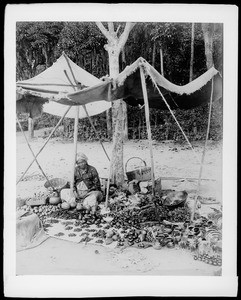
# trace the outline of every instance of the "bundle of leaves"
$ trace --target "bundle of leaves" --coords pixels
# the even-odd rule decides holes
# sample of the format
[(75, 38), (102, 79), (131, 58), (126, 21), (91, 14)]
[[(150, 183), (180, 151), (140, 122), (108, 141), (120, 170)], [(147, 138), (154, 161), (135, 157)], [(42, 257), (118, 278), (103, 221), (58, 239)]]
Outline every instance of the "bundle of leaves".
[(165, 220), (172, 222), (181, 222), (190, 221), (191, 213), (189, 208), (187, 207), (180, 207), (170, 211), (169, 211), (166, 213)]

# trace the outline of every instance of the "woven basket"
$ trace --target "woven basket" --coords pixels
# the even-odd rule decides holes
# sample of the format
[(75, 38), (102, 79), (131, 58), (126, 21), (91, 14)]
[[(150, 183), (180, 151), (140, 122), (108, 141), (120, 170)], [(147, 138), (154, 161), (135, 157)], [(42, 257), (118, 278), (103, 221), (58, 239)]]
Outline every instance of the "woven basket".
[(47, 202), (47, 198), (45, 197), (46, 198), (38, 199), (32, 198), (26, 201), (26, 204), (30, 206), (36, 206), (45, 205)]
[[(151, 167), (147, 167), (145, 161), (138, 157), (133, 157), (129, 159), (128, 159), (125, 165), (125, 171), (128, 181), (136, 180), (141, 181), (147, 181), (151, 180)], [(141, 160), (144, 165), (145, 166), (141, 166), (135, 168), (137, 169), (131, 171), (127, 171), (127, 166), (129, 161), (136, 158), (140, 160)]]
[[(188, 195), (186, 191), (180, 192), (179, 192), (172, 191), (168, 193), (166, 198), (163, 202), (163, 205), (169, 209), (169, 210), (173, 210), (179, 207), (184, 207), (186, 202), (187, 198)], [(171, 203), (169, 202), (170, 200), (171, 202)]]
[(45, 182), (44, 187), (47, 189), (51, 189), (51, 191), (53, 186), (54, 189), (55, 190), (59, 192), (64, 188), (66, 187), (68, 183), (67, 180), (59, 178), (55, 178)]

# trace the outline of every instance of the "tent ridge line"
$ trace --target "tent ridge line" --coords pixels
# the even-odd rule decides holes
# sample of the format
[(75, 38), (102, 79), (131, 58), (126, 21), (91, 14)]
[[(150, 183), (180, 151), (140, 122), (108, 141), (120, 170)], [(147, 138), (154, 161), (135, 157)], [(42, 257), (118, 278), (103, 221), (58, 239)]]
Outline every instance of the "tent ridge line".
[[(70, 87), (72, 85), (67, 84), (63, 84), (51, 83), (18, 83), (17, 81), (16, 85), (17, 83), (17, 87), (28, 86), (45, 86), (43, 85), (52, 86), (66, 86)], [(77, 87), (79, 86), (75, 85), (73, 86)]]
[(213, 67), (201, 75), (197, 78), (190, 82), (185, 85), (180, 86), (173, 83), (168, 80), (163, 76), (156, 71), (154, 67), (152, 67), (147, 61), (146, 64), (149, 67), (148, 70), (151, 73), (155, 80), (158, 85), (163, 87), (173, 93), (175, 93), (179, 95), (185, 95), (183, 94), (189, 95), (199, 90), (209, 82), (213, 77), (219, 73), (220, 72)]
[(135, 61), (132, 65), (128, 66), (119, 74), (117, 79), (115, 79), (117, 83), (118, 87), (119, 86), (123, 85), (126, 78), (132, 74), (140, 67), (140, 63), (144, 62), (143, 61), (143, 58), (141, 57)]
[(176, 118), (176, 117), (169, 105), (156, 83), (150, 71), (151, 70), (147, 70), (148, 73), (153, 83), (156, 87), (161, 97), (165, 103), (170, 112), (177, 124), (182, 133), (191, 149), (193, 151), (194, 155), (197, 160), (197, 161), (199, 164), (199, 160), (195, 151), (194, 150), (193, 146), (192, 146), (187, 137), (180, 124)]

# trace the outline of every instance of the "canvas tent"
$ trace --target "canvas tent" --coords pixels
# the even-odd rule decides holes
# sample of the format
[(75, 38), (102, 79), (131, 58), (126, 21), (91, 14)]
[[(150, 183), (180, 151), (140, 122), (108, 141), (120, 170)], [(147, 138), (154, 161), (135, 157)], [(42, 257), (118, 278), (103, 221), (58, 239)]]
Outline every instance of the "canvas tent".
[(104, 82), (99, 82), (95, 85), (79, 91), (56, 95), (52, 100), (62, 104), (71, 105), (79, 105), (88, 104), (95, 101), (114, 101), (120, 99), (124, 99), (129, 105), (136, 106), (139, 104), (143, 105), (144, 101), (140, 76), (140, 66), (144, 67), (144, 71), (146, 78), (146, 82), (148, 97), (149, 107), (154, 108), (158, 108), (164, 110), (168, 109), (153, 82), (154, 80), (156, 83), (171, 109), (188, 109), (193, 108), (208, 102), (210, 97), (211, 83), (212, 79), (214, 81), (213, 102), (223, 97), (222, 96), (222, 79), (219, 72), (213, 67), (191, 82), (185, 85), (181, 86), (171, 83), (144, 59), (140, 57), (132, 64), (124, 69), (116, 78), (112, 79), (107, 77)]
[[(53, 99), (61, 97), (60, 95), (65, 95), (74, 91), (101, 83), (102, 81), (97, 78), (80, 67), (70, 60), (67, 55), (63, 52), (59, 59), (50, 67), (38, 75), (27, 80), (19, 81), (16, 84), (16, 106), (17, 112), (33, 112), (36, 114), (32, 116), (40, 115), (43, 107), (43, 111), (57, 116), (61, 116), (61, 118), (40, 150), (35, 156), (29, 144), (28, 145), (34, 157), (34, 159), (17, 183), (20, 182), (33, 162), (36, 161), (44, 176), (47, 178), (37, 161), (37, 157), (45, 146), (54, 132), (62, 121), (64, 117), (75, 118), (74, 147), (74, 165), (77, 148), (77, 131), (78, 119), (88, 117), (93, 127), (93, 124), (89, 116), (91, 116), (99, 114), (111, 107), (111, 103), (104, 101), (92, 102), (83, 106), (78, 105), (74, 107), (73, 102), (69, 102), (70, 106), (66, 109), (66, 105), (52, 101)], [(108, 156), (101, 142), (101, 144), (108, 158)], [(21, 125), (17, 119), (20, 129)]]
[[(180, 86), (172, 83), (165, 78), (144, 59), (140, 57), (133, 64), (129, 66), (115, 78), (107, 78), (103, 81), (99, 81), (94, 85), (87, 87), (84, 82), (80, 83), (85, 85), (83, 89), (79, 83), (79, 79), (71, 78), (71, 84), (65, 83), (65, 85), (61, 84), (59, 86), (64, 86), (60, 93), (56, 87), (56, 92), (49, 94), (49, 85), (46, 85), (45, 89), (40, 85), (34, 88), (31, 83), (21, 82), (17, 84), (18, 93), (39, 96), (44, 98), (49, 97), (49, 99), (59, 104), (75, 106), (83, 106), (100, 101), (106, 101), (108, 104), (115, 100), (122, 99), (131, 105), (145, 104), (145, 111), (150, 152), (152, 166), (152, 188), (154, 185), (153, 156), (152, 151), (150, 121), (149, 123), (149, 107), (164, 109), (169, 109), (175, 120), (178, 124), (181, 131), (182, 129), (171, 110), (176, 109), (187, 109), (196, 107), (204, 103), (215, 101), (222, 98), (222, 79), (220, 74), (214, 67), (210, 69), (202, 75), (186, 85)], [(73, 92), (73, 84), (75, 89), (81, 88)]]
[[(122, 99), (131, 105), (145, 105), (145, 112), (150, 153), (152, 174), (152, 191), (154, 194), (154, 169), (149, 116), (149, 107), (154, 108), (158, 108), (164, 110), (169, 109), (176, 122), (190, 146), (192, 147), (175, 116), (172, 109), (190, 109), (201, 105), (210, 102), (210, 106), (207, 133), (204, 149), (204, 154), (210, 125), (211, 110), (212, 102), (222, 99), (222, 78), (219, 72), (213, 67), (203, 74), (188, 84), (181, 86), (171, 83), (144, 59), (140, 56), (134, 63), (127, 67), (115, 78), (108, 78), (103, 82), (91, 87), (57, 97), (52, 100), (62, 104), (70, 104), (72, 100), (73, 105), (84, 105), (93, 101), (100, 101), (104, 100), (109, 102)], [(204, 156), (203, 154), (201, 164), (199, 178), (199, 187)]]
[[(102, 81), (78, 66), (63, 53), (53, 65), (35, 77), (22, 81), (18, 81), (16, 85), (17, 99), (17, 111), (27, 112), (27, 105), (36, 105), (36, 114), (40, 114), (40, 109), (38, 110), (38, 106), (40, 102), (43, 104), (43, 112), (44, 112), (58, 116), (63, 116), (66, 107), (58, 103), (51, 101), (56, 97), (57, 99), (61, 95), (70, 93), (81, 88), (94, 86), (102, 82)], [(86, 105), (89, 116), (91, 116), (102, 113), (111, 107), (111, 104), (105, 101), (98, 101), (98, 103), (90, 103)], [(76, 112), (75, 108), (73, 106), (66, 115), (67, 118), (75, 118)], [(86, 112), (83, 107), (79, 107), (79, 119), (87, 117)], [(71, 101), (70, 105), (74, 105)], [(74, 82), (77, 81), (77, 84)]]

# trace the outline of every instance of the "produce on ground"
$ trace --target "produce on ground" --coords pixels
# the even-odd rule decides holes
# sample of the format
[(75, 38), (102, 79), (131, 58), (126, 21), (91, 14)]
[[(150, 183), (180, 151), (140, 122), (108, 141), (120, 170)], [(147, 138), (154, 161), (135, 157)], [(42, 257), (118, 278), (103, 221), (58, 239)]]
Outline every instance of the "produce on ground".
[[(221, 225), (222, 211), (215, 211), (207, 218), (201, 216), (192, 223), (190, 221), (190, 212), (188, 207), (180, 207), (170, 210), (165, 206), (162, 205), (162, 200), (160, 196), (154, 197), (149, 194), (128, 197), (125, 193), (119, 192), (110, 202), (110, 210), (107, 216), (102, 214), (99, 208), (95, 215), (91, 214), (84, 210), (78, 211), (74, 205), (67, 209), (63, 202), (56, 205), (49, 204), (36, 206), (23, 205), (20, 209), (30, 213), (36, 213), (42, 222), (45, 230), (62, 220), (61, 223), (65, 225), (66, 235), (74, 237), (77, 233), (82, 237), (80, 241), (86, 243), (96, 239), (96, 243), (108, 245), (116, 241), (118, 247), (126, 247), (131, 246), (139, 248), (146, 248), (152, 246), (155, 250), (160, 250), (164, 247), (171, 248), (177, 247), (187, 249), (193, 253), (194, 259), (218, 266), (222, 265), (222, 242)], [(54, 236), (63, 236), (64, 232), (59, 232)], [(136, 200), (133, 206), (133, 199)], [(95, 225), (95, 228), (88, 228)]]

